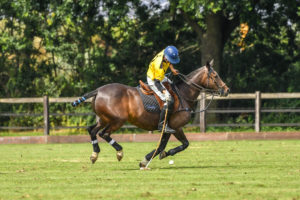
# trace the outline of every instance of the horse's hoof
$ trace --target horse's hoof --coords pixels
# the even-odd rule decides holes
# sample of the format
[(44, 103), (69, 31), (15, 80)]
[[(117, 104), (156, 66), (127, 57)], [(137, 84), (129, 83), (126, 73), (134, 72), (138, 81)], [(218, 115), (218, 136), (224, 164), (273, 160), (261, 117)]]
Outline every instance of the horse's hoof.
[(93, 165), (97, 160), (98, 156), (98, 153), (97, 152), (93, 152), (91, 156), (90, 155), (90, 159)]
[(121, 149), (120, 151), (116, 151), (118, 152), (116, 153), (118, 161), (121, 161), (123, 157), (123, 152)]
[(147, 165), (149, 161), (148, 161), (145, 157), (144, 160), (139, 163), (140, 170), (142, 168), (146, 168)]
[(166, 151), (162, 151), (159, 156), (160, 161), (161, 160), (166, 157), (167, 157), (167, 155)]

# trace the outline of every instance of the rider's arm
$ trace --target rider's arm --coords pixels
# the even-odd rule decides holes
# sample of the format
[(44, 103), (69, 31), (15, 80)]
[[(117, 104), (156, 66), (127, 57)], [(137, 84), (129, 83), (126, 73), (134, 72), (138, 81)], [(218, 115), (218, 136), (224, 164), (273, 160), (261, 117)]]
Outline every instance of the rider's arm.
[(171, 63), (170, 66), (169, 64), (170, 69), (174, 75), (178, 75), (179, 74), (178, 69), (177, 71)]

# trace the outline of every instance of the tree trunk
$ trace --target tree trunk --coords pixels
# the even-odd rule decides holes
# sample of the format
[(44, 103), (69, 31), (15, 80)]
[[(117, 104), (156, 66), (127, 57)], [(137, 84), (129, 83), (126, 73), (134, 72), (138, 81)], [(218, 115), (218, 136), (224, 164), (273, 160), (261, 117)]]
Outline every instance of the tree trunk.
[(217, 72), (220, 71), (220, 66), (222, 61), (223, 43), (223, 39), (222, 41), (223, 35), (223, 29), (222, 31), (223, 23), (223, 17), (219, 14), (211, 14), (206, 17), (206, 23), (207, 27), (206, 32), (202, 35), (201, 42), (201, 61), (202, 65), (205, 65), (207, 61), (214, 59), (214, 68)]
[[(213, 14), (213, 13), (207, 16), (206, 17), (206, 24), (207, 28), (205, 32), (203, 32), (201, 39), (201, 62), (203, 67), (207, 62), (208, 62), (213, 59), (214, 59), (214, 64), (213, 68), (218, 72), (220, 71), (222, 60), (222, 54), (224, 45), (223, 40), (223, 29), (222, 31), (223, 23), (223, 16), (220, 14)], [(212, 122), (216, 121), (217, 117), (216, 114), (211, 114), (206, 116), (207, 122)], [(194, 123), (199, 123), (200, 119), (200, 117), (199, 113), (195, 115)], [(210, 108), (216, 108), (217, 104), (215, 100), (210, 104)], [(197, 108), (198, 111), (200, 107), (200, 106), (198, 101)]]
[[(197, 34), (201, 44), (201, 62), (204, 66), (208, 60), (214, 59), (214, 66), (215, 71), (220, 72), (222, 60), (222, 56), (224, 45), (226, 41), (229, 37), (232, 31), (238, 26), (240, 22), (239, 15), (237, 15), (232, 19), (227, 19), (221, 11), (216, 13), (210, 13), (205, 16), (205, 21), (206, 29), (203, 29), (199, 24), (197, 20), (192, 17), (182, 9), (180, 9), (182, 15), (184, 19), (190, 26), (195, 32)], [(212, 114), (208, 116), (208, 121), (216, 121), (216, 114)], [(194, 121), (194, 123), (199, 123), (199, 114), (196, 114)], [(215, 102), (210, 105), (211, 108), (215, 108), (217, 104)], [(196, 110), (199, 110), (199, 103)]]

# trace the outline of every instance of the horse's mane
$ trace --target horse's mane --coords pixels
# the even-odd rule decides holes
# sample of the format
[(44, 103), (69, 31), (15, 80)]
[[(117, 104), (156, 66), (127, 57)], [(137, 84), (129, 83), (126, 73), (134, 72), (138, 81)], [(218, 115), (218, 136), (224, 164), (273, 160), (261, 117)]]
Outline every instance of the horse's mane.
[[(201, 68), (198, 68), (195, 70), (191, 72), (187, 75), (186, 74), (186, 78), (189, 80), (192, 79), (195, 75), (199, 73), (199, 71), (202, 71), (204, 67), (199, 67)], [(178, 78), (179, 80), (174, 81), (177, 83), (175, 83), (177, 86), (181, 84), (182, 82), (183, 84), (183, 80)]]
[(195, 75), (199, 73), (199, 71), (202, 71), (203, 69), (203, 67), (201, 67), (189, 73), (186, 77), (190, 79), (195, 76)]

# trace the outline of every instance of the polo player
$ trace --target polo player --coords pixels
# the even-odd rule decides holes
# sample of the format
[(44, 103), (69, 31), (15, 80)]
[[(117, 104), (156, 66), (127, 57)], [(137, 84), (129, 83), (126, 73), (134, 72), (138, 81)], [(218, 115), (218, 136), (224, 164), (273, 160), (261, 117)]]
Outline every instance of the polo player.
[(168, 120), (171, 112), (167, 113), (166, 119), (165, 118), (166, 110), (170, 111), (174, 102), (173, 98), (161, 82), (170, 82), (170, 80), (164, 75), (169, 67), (174, 75), (178, 75), (180, 73), (174, 68), (173, 64), (178, 64), (180, 61), (177, 48), (174, 46), (168, 46), (156, 55), (152, 60), (149, 65), (147, 73), (147, 82), (150, 87), (158, 96), (164, 103), (164, 105), (159, 118), (158, 130), (162, 132), (164, 121), (166, 120), (164, 132), (167, 133), (175, 133), (175, 130), (174, 130), (168, 126)]

